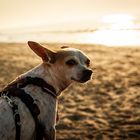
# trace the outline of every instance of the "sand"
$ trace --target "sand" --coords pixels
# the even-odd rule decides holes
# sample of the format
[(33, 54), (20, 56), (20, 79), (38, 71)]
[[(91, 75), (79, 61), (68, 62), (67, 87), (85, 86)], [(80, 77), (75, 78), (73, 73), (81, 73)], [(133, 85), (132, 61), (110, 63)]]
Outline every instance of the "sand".
[[(90, 57), (91, 61), (91, 67), (94, 71), (93, 78), (88, 82), (84, 84), (80, 84), (76, 83), (65, 90), (59, 98), (59, 115), (60, 119), (56, 126), (57, 130), (57, 140), (125, 140), (123, 139), (132, 140), (140, 140), (140, 48), (130, 48), (126, 47), (122, 48), (116, 47), (108, 47), (96, 45), (80, 45), (68, 44), (68, 45), (82, 50)], [(41, 62), (39, 58), (35, 56), (26, 44), (4, 43), (0, 43), (0, 86), (1, 88), (20, 74), (21, 74), (32, 68)], [(63, 44), (51, 44), (47, 43), (46, 45), (50, 48), (55, 49), (59, 48)]]

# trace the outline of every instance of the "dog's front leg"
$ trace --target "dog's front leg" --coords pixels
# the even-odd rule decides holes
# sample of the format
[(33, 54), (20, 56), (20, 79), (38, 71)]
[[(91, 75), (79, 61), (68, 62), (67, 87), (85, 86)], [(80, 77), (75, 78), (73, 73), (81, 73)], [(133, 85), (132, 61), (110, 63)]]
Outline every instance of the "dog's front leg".
[(50, 130), (46, 130), (45, 133), (45, 140), (56, 140), (56, 132), (55, 127), (51, 127)]

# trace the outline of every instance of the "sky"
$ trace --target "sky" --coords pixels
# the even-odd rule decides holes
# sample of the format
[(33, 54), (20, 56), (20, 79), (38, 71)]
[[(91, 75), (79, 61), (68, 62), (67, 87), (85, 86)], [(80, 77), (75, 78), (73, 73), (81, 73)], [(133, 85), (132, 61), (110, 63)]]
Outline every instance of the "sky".
[(0, 0), (0, 41), (10, 41), (27, 42), (27, 40), (32, 40), (54, 42), (60, 42), (93, 43), (107, 45), (121, 45), (140, 45), (140, 0)]
[(140, 0), (0, 0), (0, 31), (3, 30), (13, 29), (20, 28), (25, 28), (46, 26), (55, 28), (58, 24), (58, 27), (66, 25), (65, 26), (65, 28), (69, 28), (70, 24), (74, 24), (77, 28), (83, 25), (85, 27), (91, 26), (90, 24), (95, 27), (101, 25), (99, 24), (103, 24), (101, 21), (102, 17), (106, 15), (115, 14), (127, 14), (131, 15), (135, 18), (135, 22), (139, 22), (140, 18), (139, 19), (140, 13)]

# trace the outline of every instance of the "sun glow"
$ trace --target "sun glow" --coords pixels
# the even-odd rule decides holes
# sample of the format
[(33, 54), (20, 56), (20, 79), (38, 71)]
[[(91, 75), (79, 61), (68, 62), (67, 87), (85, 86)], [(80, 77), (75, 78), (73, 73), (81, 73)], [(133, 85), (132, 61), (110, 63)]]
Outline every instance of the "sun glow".
[(130, 29), (135, 27), (134, 21), (134, 17), (132, 15), (124, 14), (114, 14), (112, 15), (107, 15), (103, 17), (101, 21), (105, 24), (109, 25), (110, 27), (108, 28), (113, 29)]
[(130, 15), (126, 14), (115, 14), (111, 15), (107, 15), (102, 18), (101, 21), (103, 25), (104, 26), (95, 32), (94, 31), (94, 35), (90, 35), (90, 33), (87, 37), (89, 42), (91, 41), (95, 43), (111, 46), (116, 46), (133, 45), (138, 44), (140, 43), (139, 36), (139, 32), (133, 29), (137, 28), (136, 27), (136, 24), (134, 22), (134, 17)]
[(133, 16), (126, 14), (115, 14), (111, 15), (108, 15), (104, 16), (101, 20), (103, 26), (98, 30), (93, 33), (84, 34), (80, 36), (80, 40), (81, 42), (84, 41), (85, 38), (86, 42), (91, 43), (100, 44), (110, 46), (131, 46), (140, 44), (140, 34), (138, 30), (134, 30), (137, 26), (134, 21), (135, 20)]
[(77, 38), (78, 38), (77, 42), (85, 43), (85, 42), (89, 43), (93, 44), (92, 43), (104, 45), (109, 46), (136, 46), (140, 44), (140, 33), (138, 31), (124, 30), (120, 31), (119, 29), (119, 31), (115, 30), (99, 30), (95, 32), (93, 33), (95, 34), (91, 33), (83, 34), (79, 34)]

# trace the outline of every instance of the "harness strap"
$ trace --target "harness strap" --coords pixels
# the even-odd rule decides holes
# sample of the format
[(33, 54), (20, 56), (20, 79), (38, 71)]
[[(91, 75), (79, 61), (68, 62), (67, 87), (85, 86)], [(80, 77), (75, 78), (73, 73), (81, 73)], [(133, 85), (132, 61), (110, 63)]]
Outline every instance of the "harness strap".
[(37, 103), (36, 105), (32, 97), (23, 90), (20, 89), (19, 93), (20, 92), (18, 95), (20, 95), (16, 97), (18, 97), (22, 100), (21, 101), (25, 103), (25, 104), (28, 108), (31, 113), (33, 118), (34, 118), (35, 124), (36, 136), (36, 140), (42, 140), (43, 139), (44, 129), (43, 125), (41, 124), (40, 123), (38, 119), (38, 115), (40, 114), (40, 111), (37, 105)]
[(13, 113), (15, 121), (16, 131), (16, 140), (20, 140), (21, 124), (20, 123), (20, 116), (18, 111), (18, 107), (15, 103), (14, 106), (12, 108)]
[(39, 87), (41, 87), (42, 90), (48, 94), (49, 94), (55, 98), (57, 98), (56, 89), (55, 91), (54, 87), (49, 84), (42, 79), (37, 77), (30, 77), (28, 76), (23, 79), (20, 79), (18, 85), (19, 88), (23, 88), (28, 85), (31, 84), (35, 85)]

